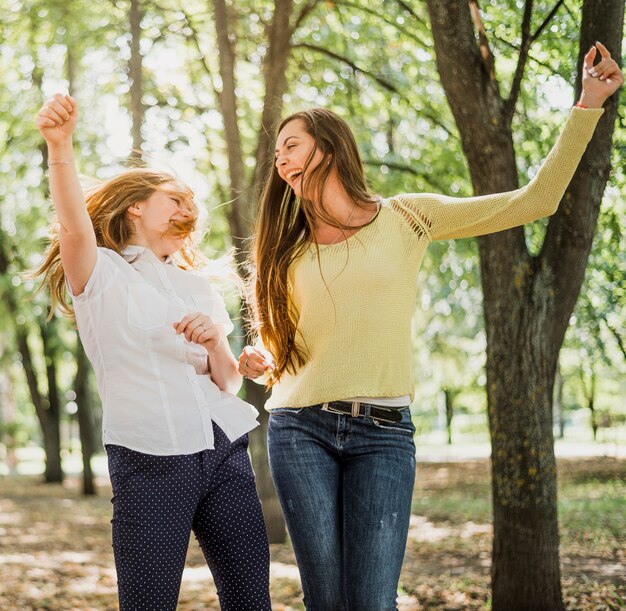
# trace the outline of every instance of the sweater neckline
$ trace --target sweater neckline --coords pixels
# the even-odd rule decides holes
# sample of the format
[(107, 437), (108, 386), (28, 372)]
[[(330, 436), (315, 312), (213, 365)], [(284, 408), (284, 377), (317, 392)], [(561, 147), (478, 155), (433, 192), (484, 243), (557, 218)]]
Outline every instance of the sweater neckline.
[[(383, 197), (379, 198), (377, 211), (371, 220), (357, 231), (346, 239), (330, 244), (318, 244), (320, 254), (325, 251), (345, 245), (358, 236), (362, 236), (366, 231), (376, 224), (384, 204)], [(308, 252), (315, 252), (315, 242), (309, 241)]]

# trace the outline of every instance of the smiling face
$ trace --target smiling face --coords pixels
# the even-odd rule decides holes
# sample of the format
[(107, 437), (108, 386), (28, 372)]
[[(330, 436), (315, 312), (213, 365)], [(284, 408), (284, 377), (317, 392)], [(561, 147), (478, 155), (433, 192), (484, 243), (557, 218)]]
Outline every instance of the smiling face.
[(128, 214), (135, 227), (135, 238), (133, 242), (151, 249), (158, 256), (163, 258), (173, 254), (181, 248), (189, 235), (189, 231), (184, 231), (182, 227), (188, 227), (195, 219), (195, 214), (186, 207), (181, 197), (177, 195), (177, 189), (175, 184), (170, 185), (166, 184), (160, 189), (155, 191), (146, 200), (135, 203), (128, 208)]
[[(280, 131), (276, 142), (275, 163), (279, 176), (290, 185), (298, 197), (303, 197), (303, 171), (305, 171), (304, 178), (311, 173), (325, 158), (324, 154), (316, 145), (314, 138), (307, 132), (305, 122), (299, 118), (287, 123)], [(304, 196), (312, 197), (311, 192)]]

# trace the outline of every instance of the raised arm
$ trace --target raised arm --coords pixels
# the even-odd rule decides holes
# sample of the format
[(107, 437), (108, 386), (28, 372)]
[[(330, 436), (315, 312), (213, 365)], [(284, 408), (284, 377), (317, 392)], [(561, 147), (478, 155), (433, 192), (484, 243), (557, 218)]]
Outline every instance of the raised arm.
[[(585, 56), (583, 68), (583, 89), (577, 108), (573, 109), (566, 125), (552, 150), (531, 182), (523, 188), (508, 192), (465, 198), (456, 198), (430, 194), (405, 194), (395, 198), (399, 204), (413, 214), (429, 236), (435, 240), (479, 236), (504, 230), (525, 224), (554, 213), (577, 167), (602, 113), (602, 104), (623, 84), (624, 76), (604, 45), (597, 43)], [(594, 67), (593, 62), (598, 48), (603, 59)]]
[(80, 185), (73, 155), (72, 135), (76, 125), (77, 107), (75, 100), (69, 96), (58, 93), (43, 106), (37, 117), (37, 126), (46, 142), (48, 150), (49, 180), (52, 200), (60, 225), (60, 251), (63, 270), (75, 296), (82, 293), (94, 268), (97, 255), (96, 238), (91, 220), (87, 212), (84, 195)]

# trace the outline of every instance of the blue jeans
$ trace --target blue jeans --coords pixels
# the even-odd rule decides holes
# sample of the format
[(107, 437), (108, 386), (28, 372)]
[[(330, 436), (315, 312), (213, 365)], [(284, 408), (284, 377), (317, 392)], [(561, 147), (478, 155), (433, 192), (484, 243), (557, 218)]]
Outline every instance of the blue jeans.
[(310, 611), (391, 611), (396, 609), (397, 586), (406, 545), (415, 475), (415, 446), (413, 440), (415, 431), (408, 408), (401, 409), (402, 421), (394, 424), (377, 421), (369, 417), (354, 417), (326, 412), (318, 405), (299, 409), (281, 408), (271, 410), (268, 438), (270, 466), (294, 549), (302, 581), (306, 609)]

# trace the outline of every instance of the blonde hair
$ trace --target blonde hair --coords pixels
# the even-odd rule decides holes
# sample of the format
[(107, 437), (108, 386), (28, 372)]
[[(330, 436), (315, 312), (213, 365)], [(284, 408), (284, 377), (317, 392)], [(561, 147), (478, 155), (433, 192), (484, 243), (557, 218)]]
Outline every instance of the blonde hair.
[[(190, 220), (172, 223), (167, 235), (185, 238), (182, 247), (176, 254), (177, 262), (182, 269), (197, 268), (206, 261), (191, 238), (196, 226), (198, 211), (192, 191), (170, 174), (146, 168), (134, 168), (126, 171), (105, 182), (90, 189), (85, 193), (87, 211), (92, 222), (96, 238), (97, 246), (109, 248), (121, 255), (123, 249), (129, 242), (134, 233), (134, 226), (126, 213), (129, 207), (138, 202), (145, 201), (156, 191), (163, 191), (177, 200), (180, 205), (193, 214)], [(43, 261), (33, 272), (33, 276), (43, 276), (42, 286), (48, 286), (51, 297), (51, 318), (57, 306), (65, 314), (73, 318), (74, 312), (68, 298), (64, 272), (60, 255), (60, 242), (58, 228), (53, 228), (50, 245)]]

